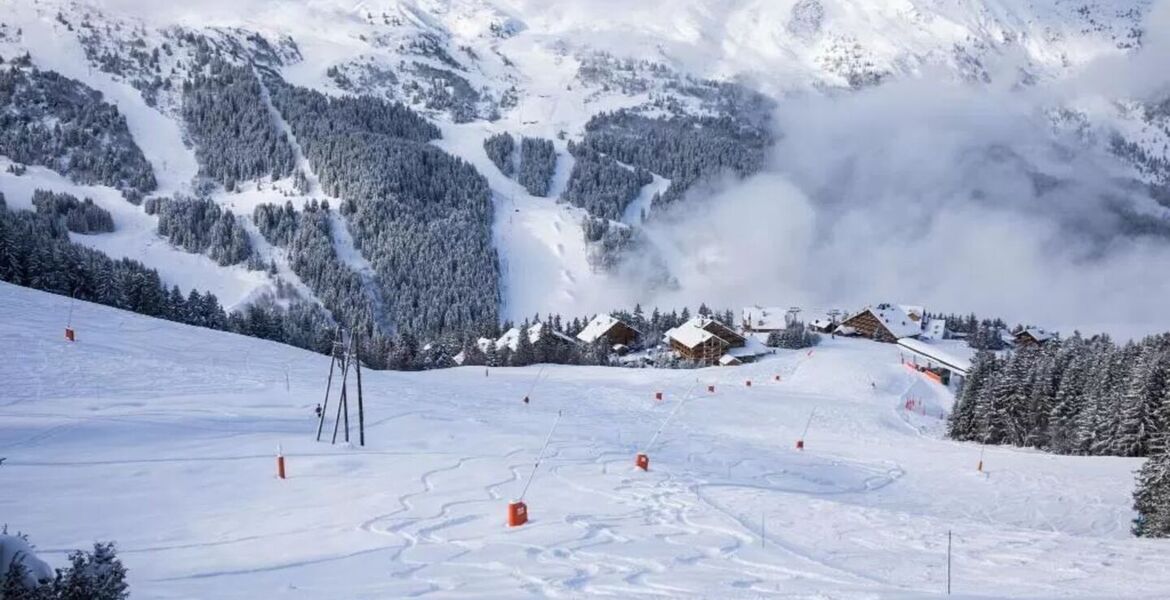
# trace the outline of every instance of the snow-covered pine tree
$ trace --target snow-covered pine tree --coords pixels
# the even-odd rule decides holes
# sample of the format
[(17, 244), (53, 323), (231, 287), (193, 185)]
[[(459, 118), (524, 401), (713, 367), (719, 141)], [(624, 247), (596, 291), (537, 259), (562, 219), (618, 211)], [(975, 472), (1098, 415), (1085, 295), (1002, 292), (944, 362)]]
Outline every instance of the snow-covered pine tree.
[(1124, 456), (1143, 456), (1147, 455), (1152, 437), (1162, 430), (1160, 405), (1163, 398), (1163, 389), (1165, 385), (1165, 353), (1148, 338), (1140, 345), (1123, 393), (1121, 397), (1121, 421), (1118, 434), (1117, 452)]
[(1164, 449), (1153, 454), (1144, 462), (1137, 475), (1134, 497), (1134, 508), (1138, 515), (1134, 522), (1133, 531), (1135, 535), (1142, 537), (1170, 537), (1170, 451), (1166, 450), (1167, 445), (1164, 439), (1157, 444)]

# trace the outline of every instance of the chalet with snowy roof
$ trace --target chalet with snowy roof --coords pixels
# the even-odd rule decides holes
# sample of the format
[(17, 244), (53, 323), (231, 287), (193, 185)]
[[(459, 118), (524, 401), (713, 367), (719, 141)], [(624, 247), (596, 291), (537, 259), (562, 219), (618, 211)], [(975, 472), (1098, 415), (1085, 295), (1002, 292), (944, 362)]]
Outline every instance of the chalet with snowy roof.
[(741, 325), (744, 332), (751, 333), (767, 333), (787, 329), (791, 308), (750, 306), (742, 309), (741, 316)]
[(1014, 334), (1014, 342), (1017, 347), (1039, 346), (1044, 344), (1056, 337), (1053, 332), (1049, 332), (1044, 329), (1033, 327), (1024, 328)]
[(701, 316), (692, 319), (688, 322), (697, 327), (715, 335), (726, 341), (731, 348), (735, 348), (744, 347), (746, 343), (746, 338), (738, 333), (729, 326), (715, 319)]
[(829, 334), (834, 333), (838, 327), (838, 323), (829, 318), (818, 318), (809, 323), (809, 327), (813, 330), (820, 333)]
[(855, 335), (889, 343), (896, 343), (899, 339), (919, 336), (923, 333), (925, 312), (922, 307), (883, 303), (868, 307), (846, 318), (841, 324), (837, 333)]
[(641, 332), (624, 322), (608, 314), (597, 314), (576, 337), (579, 341), (590, 344), (603, 340), (611, 347), (615, 348), (621, 346), (627, 347), (635, 343), (642, 336)]
[[(665, 333), (665, 340), (681, 358), (702, 364), (715, 364), (730, 351), (747, 347), (747, 339), (719, 321), (706, 317), (696, 317)], [(741, 361), (743, 357), (736, 357), (736, 363)]]

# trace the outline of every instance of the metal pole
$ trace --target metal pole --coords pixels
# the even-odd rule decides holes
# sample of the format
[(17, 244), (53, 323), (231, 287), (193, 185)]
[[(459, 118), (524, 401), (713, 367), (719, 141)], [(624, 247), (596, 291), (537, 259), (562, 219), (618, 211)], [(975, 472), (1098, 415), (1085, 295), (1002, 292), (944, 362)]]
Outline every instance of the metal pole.
[(317, 432), (316, 441), (320, 441), (327, 412), (329, 395), (331, 390), (331, 383), (335, 366), (337, 361), (336, 352), (336, 344), (331, 345), (331, 361), (330, 370), (327, 382), (327, 387), (320, 417), (319, 418), (319, 424)]
[(950, 530), (947, 530), (947, 595), (950, 595), (950, 541), (951, 535)]
[(812, 421), (815, 415), (815, 407), (811, 412), (805, 427), (800, 438), (803, 440), (807, 435), (807, 433), (811, 425), (811, 421)]
[(358, 406), (359, 432), (359, 445), (364, 447), (364, 412), (361, 377), (360, 356), (360, 344), (355, 343), (355, 365), (357, 380)]
[(562, 416), (562, 411), (558, 409), (558, 414), (549, 432), (545, 442), (540, 451), (534, 465), (533, 470), (517, 500), (522, 501), (537, 472), (539, 466), (545, 452), (557, 427)]
[(545, 369), (545, 365), (542, 365), (532, 383), (529, 388), (528, 393), (525, 395), (525, 399), (530, 399), (530, 395), (531, 396), (540, 380), (540, 379), (543, 374)]
[(643, 447), (643, 452), (648, 452), (658, 438), (665, 427), (689, 398), (697, 382), (692, 383), (687, 392), (668, 416), (664, 420), (649, 442)]
[[(350, 363), (349, 356), (350, 348), (345, 348), (343, 356), (345, 357), (342, 363), (342, 371), (341, 394), (339, 400), (337, 418), (334, 429), (332, 443), (336, 442), (338, 432), (341, 421), (343, 417), (343, 408), (347, 408), (346, 397), (347, 379)], [(344, 417), (347, 429), (346, 433), (348, 442), (348, 413), (346, 409)], [(350, 343), (352, 344), (352, 335)]]

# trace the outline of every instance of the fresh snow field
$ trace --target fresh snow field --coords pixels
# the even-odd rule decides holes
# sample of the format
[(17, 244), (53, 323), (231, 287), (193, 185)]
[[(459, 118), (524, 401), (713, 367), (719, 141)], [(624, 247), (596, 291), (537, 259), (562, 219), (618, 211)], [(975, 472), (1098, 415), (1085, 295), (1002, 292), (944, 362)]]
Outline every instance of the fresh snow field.
[[(82, 302), (73, 307), (77, 344), (62, 339), (69, 299), (0, 283), (0, 457), (0, 521), (31, 534), (43, 558), (60, 567), (68, 551), (98, 540), (117, 540), (136, 598), (386, 598), (426, 595), (441, 597), (737, 597), (898, 598), (935, 596), (944, 591), (947, 530), (954, 531), (954, 591), (968, 597), (1168, 597), (1170, 546), (1128, 536), (1134, 459), (1063, 457), (1006, 448), (988, 449), (984, 476), (976, 471), (979, 447), (945, 441), (935, 412), (949, 407), (951, 395), (901, 366), (896, 347), (862, 340), (828, 340), (811, 355), (793, 350), (744, 368), (673, 371), (548, 366), (527, 407), (521, 402), (541, 368), (364, 373), (367, 447), (315, 443), (313, 406), (322, 400), (328, 358), (254, 339), (169, 323)], [(558, 410), (564, 414), (526, 499), (532, 520), (520, 529), (505, 527), (506, 502), (518, 494)], [(697, 393), (680, 408), (650, 452), (650, 472), (637, 471), (632, 459), (693, 384)], [(274, 454), (279, 444), (287, 457), (289, 479), (275, 479)], [(906, 415), (904, 398), (921, 399), (931, 415)], [(815, 408), (804, 453), (792, 446)]]

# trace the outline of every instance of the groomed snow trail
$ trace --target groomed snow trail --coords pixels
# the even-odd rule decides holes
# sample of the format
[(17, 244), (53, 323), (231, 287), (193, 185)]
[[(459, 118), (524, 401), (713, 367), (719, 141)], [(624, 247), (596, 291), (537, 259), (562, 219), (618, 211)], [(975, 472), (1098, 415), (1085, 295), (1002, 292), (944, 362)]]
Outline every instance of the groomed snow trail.
[[(8, 524), (31, 534), (43, 557), (60, 566), (69, 550), (107, 539), (118, 541), (136, 598), (585, 597), (727, 597), (926, 598), (944, 590), (946, 531), (955, 531), (954, 590), (971, 597), (1165, 597), (1170, 594), (1167, 544), (1129, 538), (1129, 497), (1136, 460), (1053, 456), (1001, 447), (986, 452), (986, 476), (974, 471), (979, 447), (941, 440), (938, 418), (902, 412), (906, 394), (946, 410), (950, 394), (899, 365), (896, 347), (860, 340), (828, 340), (813, 353), (785, 352), (745, 368), (669, 371), (548, 366), (529, 406), (519, 402), (540, 368), (365, 374), (367, 447), (315, 443), (312, 407), (322, 399), (329, 361), (322, 356), (267, 342), (164, 322), (80, 302), (73, 311), (77, 343), (61, 340), (68, 299), (0, 283), (0, 380), (6, 382), (0, 405), (0, 513)], [(518, 493), (557, 410), (565, 414), (528, 496), (531, 523), (511, 530), (504, 525), (506, 503)], [(644, 446), (689, 387), (696, 390), (651, 449)], [(279, 443), (288, 459), (288, 480), (275, 479), (273, 455)], [(804, 453), (791, 448), (815, 408)], [(649, 452), (650, 472), (633, 469), (634, 453)]]

